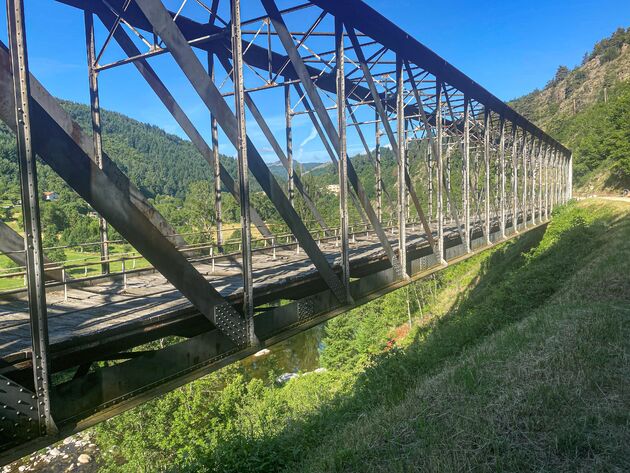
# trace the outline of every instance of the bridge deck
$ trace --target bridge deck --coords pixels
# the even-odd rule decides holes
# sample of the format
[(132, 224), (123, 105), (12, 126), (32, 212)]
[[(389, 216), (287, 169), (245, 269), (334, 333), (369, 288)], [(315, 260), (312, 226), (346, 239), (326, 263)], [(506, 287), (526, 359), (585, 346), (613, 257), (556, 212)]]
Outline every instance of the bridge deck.
[[(79, 287), (69, 283), (66, 300), (63, 289), (48, 293), (49, 334), (52, 354), (71, 348), (80, 351), (80, 347), (104, 343), (122, 333), (136, 330), (149, 331), (170, 320), (194, 316), (199, 317), (188, 300), (160, 274), (152, 270), (128, 274), (126, 289), (121, 278), (100, 280), (93, 285)], [(319, 278), (314, 267), (301, 250), (299, 255), (294, 247), (276, 248), (276, 260), (272, 258), (271, 251), (255, 253), (253, 257), (255, 297), (257, 301), (291, 298), (290, 291), (299, 291), (299, 286), (310, 283), (312, 292), (317, 292), (317, 284), (312, 283)], [(31, 344), (28, 305), (24, 296), (11, 300), (0, 300), (0, 370), (10, 370), (16, 363), (28, 362)], [(237, 303), (242, 297), (242, 284), (239, 260), (216, 263), (214, 273), (210, 262), (196, 262), (195, 266), (225, 298)], [(350, 251), (352, 271), (363, 264), (385, 259), (385, 255), (374, 233), (356, 235)], [(333, 241), (319, 245), (336, 272), (340, 270), (339, 249)], [(409, 227), (408, 247), (417, 249), (429, 246), (419, 227)], [(397, 246), (396, 233), (387, 232), (392, 246)], [(456, 236), (455, 228), (449, 228), (447, 233)]]

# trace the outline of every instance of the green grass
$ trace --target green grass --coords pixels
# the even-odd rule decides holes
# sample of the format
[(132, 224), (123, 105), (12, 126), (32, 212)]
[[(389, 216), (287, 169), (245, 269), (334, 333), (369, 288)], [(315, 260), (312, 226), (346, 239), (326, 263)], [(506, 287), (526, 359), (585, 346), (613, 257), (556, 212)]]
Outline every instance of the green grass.
[(328, 323), (323, 359), (329, 371), (293, 379), (282, 388), (238, 376), (238, 365), (211, 375), (99, 426), (96, 439), (104, 453), (101, 461), (104, 471), (134, 471), (301, 472), (512, 471), (628, 471), (630, 467), (630, 309), (630, 205), (618, 202), (588, 201), (559, 210), (547, 230), (539, 229), (445, 270), (437, 279), (422, 282), (412, 287), (420, 303), (414, 309), (412, 329), (404, 336), (405, 330), (391, 330), (406, 321), (405, 288), (339, 317)]
[[(100, 260), (100, 254), (92, 251), (81, 251), (72, 247), (71, 249), (64, 249), (66, 259), (64, 264), (68, 266), (85, 265), (89, 263), (98, 263)], [(68, 276), (74, 278), (80, 278), (101, 275), (101, 267), (97, 264), (93, 264), (84, 267), (70, 268), (66, 271)], [(0, 291), (7, 290), (18, 289), (24, 287), (24, 277), (12, 277), (10, 278), (0, 278)], [(131, 253), (131, 256), (136, 256), (137, 252), (130, 250), (128, 245), (112, 244), (110, 247), (110, 259), (116, 259), (126, 253)], [(19, 271), (9, 258), (0, 254), (0, 274), (5, 274)], [(130, 270), (150, 267), (150, 264), (143, 258), (135, 259), (135, 266), (133, 260), (129, 260), (125, 262), (125, 266), (126, 270)], [(120, 272), (122, 269), (122, 261), (113, 261), (110, 265), (110, 272)]]
[[(588, 203), (566, 210), (554, 220), (542, 241), (525, 256), (523, 265), (511, 258), (510, 244), (482, 264), (482, 272), (461, 301), (433, 323), (418, 329), (405, 349), (367, 373), (359, 384), (358, 398), (370, 400), (361, 416), (345, 423), (288, 470), (308, 472), (343, 471), (629, 471), (630, 465), (630, 235), (629, 204)], [(501, 270), (495, 274), (492, 259), (503, 252), (496, 262)]]

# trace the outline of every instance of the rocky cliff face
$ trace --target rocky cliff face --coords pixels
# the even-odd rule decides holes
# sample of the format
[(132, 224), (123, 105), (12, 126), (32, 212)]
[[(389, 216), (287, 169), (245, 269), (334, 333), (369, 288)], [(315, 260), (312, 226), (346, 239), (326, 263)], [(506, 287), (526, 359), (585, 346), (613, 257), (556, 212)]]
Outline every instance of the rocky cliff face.
[(545, 130), (552, 133), (558, 129), (558, 120), (568, 118), (594, 104), (604, 100), (610, 89), (620, 82), (630, 80), (630, 27), (626, 30), (621, 28), (611, 37), (598, 42), (591, 54), (586, 55), (582, 64), (572, 70), (563, 66), (559, 67), (555, 77), (541, 90), (536, 90), (511, 102), (512, 107)]

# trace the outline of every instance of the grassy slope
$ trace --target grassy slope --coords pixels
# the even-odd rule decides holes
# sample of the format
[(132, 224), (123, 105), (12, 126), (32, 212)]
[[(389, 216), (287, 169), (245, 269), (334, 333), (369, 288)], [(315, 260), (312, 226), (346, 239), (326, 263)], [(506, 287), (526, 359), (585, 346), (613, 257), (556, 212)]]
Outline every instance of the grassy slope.
[[(560, 211), (547, 229), (532, 230), (521, 237), (445, 270), (436, 281), (424, 281), (411, 289), (424, 304), (414, 314), (413, 330), (392, 330), (406, 320), (404, 288), (328, 322), (324, 361), (329, 371), (300, 377), (279, 388), (237, 376), (238, 367), (219, 372), (103, 424), (96, 430), (103, 471), (321, 472), (326, 471), (581, 471), (627, 471), (630, 467), (630, 375), (629, 370), (630, 328), (630, 203), (589, 200)], [(398, 338), (392, 348), (389, 338)]]
[[(563, 264), (559, 257), (572, 259), (568, 251), (573, 247), (578, 258), (568, 262), (567, 272), (553, 288), (547, 282), (528, 281), (543, 290), (554, 289), (518, 321), (504, 324), (500, 331), (488, 326), (489, 335), (478, 342), (463, 343), (467, 333), (477, 334), (475, 318), (493, 311), (487, 304), (501, 304), (501, 299), (513, 297), (507, 293), (498, 296), (479, 282), (459, 308), (450, 309), (429, 331), (419, 329), (396, 362), (414, 370), (400, 375), (406, 391), (389, 399), (394, 391), (383, 384), (383, 402), (327, 438), (319, 450), (311, 452), (298, 470), (307, 472), (338, 471), (628, 471), (630, 467), (630, 251), (630, 204), (590, 201), (569, 212), (553, 224), (527, 264), (504, 275), (515, 281), (535, 275), (526, 266)], [(426, 369), (427, 362), (413, 358), (453, 351), (438, 370)], [(573, 238), (582, 234), (592, 241), (575, 248)], [(569, 223), (567, 217), (579, 223), (579, 231), (561, 229)], [(456, 337), (452, 341), (438, 333), (443, 330)], [(477, 298), (479, 289), (486, 299), (486, 303)], [(515, 293), (526, 286), (516, 283)], [(520, 318), (518, 308), (511, 317)], [(448, 320), (456, 314), (460, 320)], [(466, 305), (477, 310), (465, 311)]]

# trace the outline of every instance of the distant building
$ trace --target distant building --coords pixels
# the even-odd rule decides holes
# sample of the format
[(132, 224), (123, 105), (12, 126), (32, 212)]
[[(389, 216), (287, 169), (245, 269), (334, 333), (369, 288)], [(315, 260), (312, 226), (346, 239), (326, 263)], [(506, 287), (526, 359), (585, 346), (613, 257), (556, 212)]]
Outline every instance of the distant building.
[(332, 185), (327, 185), (327, 187), (326, 187), (328, 191), (336, 195), (339, 195), (340, 191), (340, 186), (337, 184), (330, 184)]
[(59, 196), (57, 192), (51, 191), (53, 192), (45, 192), (43, 193), (43, 197), (44, 201), (52, 202), (53, 201), (57, 201), (59, 198)]

